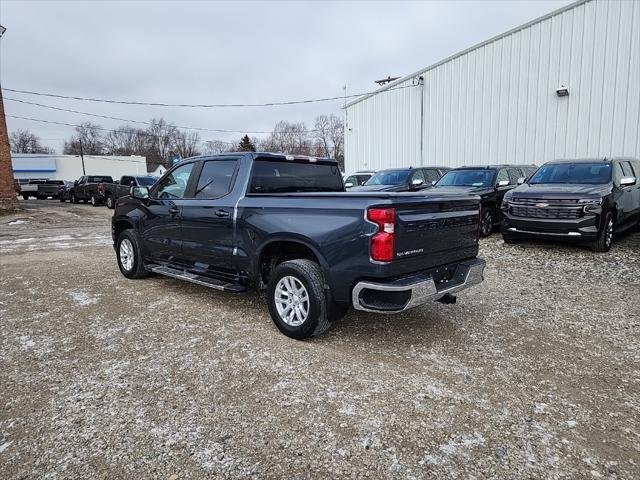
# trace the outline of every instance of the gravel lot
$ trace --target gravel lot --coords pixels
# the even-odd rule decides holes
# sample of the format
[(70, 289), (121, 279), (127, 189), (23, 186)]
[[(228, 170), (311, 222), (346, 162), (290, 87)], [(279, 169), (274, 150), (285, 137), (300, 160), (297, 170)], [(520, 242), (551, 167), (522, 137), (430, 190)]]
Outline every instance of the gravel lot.
[(322, 337), (301, 343), (283, 337), (272, 324), (263, 299), (258, 294), (232, 295), (158, 276), (136, 282), (120, 275), (110, 243), (109, 209), (32, 200), (22, 214), (0, 217), (0, 468), (3, 478), (238, 478), (253, 475), (257, 478), (640, 478), (640, 233), (621, 238), (609, 254), (595, 254), (584, 248), (549, 244), (505, 245), (497, 234), (482, 242), (481, 253), (489, 263), (484, 284), (460, 295), (456, 305), (431, 304), (394, 317), (352, 312)]

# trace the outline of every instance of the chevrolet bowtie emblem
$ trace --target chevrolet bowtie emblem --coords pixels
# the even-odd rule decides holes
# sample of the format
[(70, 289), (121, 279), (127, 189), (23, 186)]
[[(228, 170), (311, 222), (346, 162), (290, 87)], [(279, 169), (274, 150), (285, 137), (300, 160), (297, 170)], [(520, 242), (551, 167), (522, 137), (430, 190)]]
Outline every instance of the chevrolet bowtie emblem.
[(550, 205), (547, 203), (537, 203), (535, 206), (538, 208), (546, 208)]

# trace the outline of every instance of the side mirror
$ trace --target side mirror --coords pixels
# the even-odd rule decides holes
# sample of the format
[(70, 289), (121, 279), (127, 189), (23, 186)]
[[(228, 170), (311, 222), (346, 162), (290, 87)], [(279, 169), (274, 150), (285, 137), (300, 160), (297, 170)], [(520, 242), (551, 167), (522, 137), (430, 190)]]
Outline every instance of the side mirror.
[(137, 186), (136, 185), (136, 182), (133, 180), (130, 181), (130, 186), (133, 187)]
[(354, 186), (355, 185), (351, 182), (347, 182), (345, 185), (345, 188), (350, 188)]
[(411, 188), (414, 189), (415, 189), (423, 185), (424, 183), (424, 181), (419, 179), (413, 179), (411, 183)]
[(138, 199), (145, 199), (149, 198), (149, 191), (148, 187), (140, 187), (132, 186), (130, 189), (130, 197)]
[(75, 180), (74, 182), (74, 186), (76, 186), (77, 187), (79, 183), (78, 180)]
[(497, 186), (500, 187), (508, 186), (510, 181), (504, 180), (498, 182)]
[(436, 185), (437, 181), (438, 180), (433, 180), (432, 182), (431, 180), (431, 185), (434, 186)]
[(636, 183), (636, 177), (623, 177), (620, 181), (620, 186), (628, 186), (635, 185)]
[(519, 179), (518, 177), (517, 184), (520, 185), (521, 185), (525, 183), (526, 181), (526, 177), (520, 177)]

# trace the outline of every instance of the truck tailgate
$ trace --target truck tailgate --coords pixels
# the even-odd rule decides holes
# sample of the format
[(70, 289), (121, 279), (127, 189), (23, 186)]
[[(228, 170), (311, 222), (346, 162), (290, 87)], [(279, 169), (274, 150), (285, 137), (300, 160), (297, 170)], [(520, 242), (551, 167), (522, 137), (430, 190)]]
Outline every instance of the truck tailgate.
[(420, 201), (415, 201), (415, 196), (411, 201), (399, 202), (395, 205), (396, 211), (396, 223), (395, 258), (393, 263), (401, 270), (415, 271), (458, 261), (477, 256), (478, 240), (477, 233), (479, 213), (479, 198), (474, 196), (454, 197), (438, 196), (426, 197)]

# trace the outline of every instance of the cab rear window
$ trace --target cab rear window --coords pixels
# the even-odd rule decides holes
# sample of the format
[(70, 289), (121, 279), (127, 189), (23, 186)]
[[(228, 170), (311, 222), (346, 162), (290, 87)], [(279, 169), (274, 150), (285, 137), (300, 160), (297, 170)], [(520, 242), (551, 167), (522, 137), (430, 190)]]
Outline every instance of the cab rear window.
[(322, 192), (339, 192), (344, 191), (342, 179), (339, 169), (335, 164), (329, 164), (319, 161), (315, 163), (304, 161), (295, 161), (264, 159), (257, 159), (254, 164), (249, 193), (259, 194), (264, 193)]

